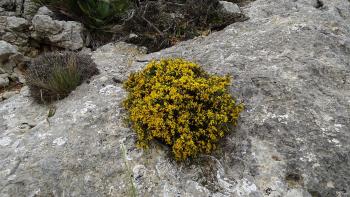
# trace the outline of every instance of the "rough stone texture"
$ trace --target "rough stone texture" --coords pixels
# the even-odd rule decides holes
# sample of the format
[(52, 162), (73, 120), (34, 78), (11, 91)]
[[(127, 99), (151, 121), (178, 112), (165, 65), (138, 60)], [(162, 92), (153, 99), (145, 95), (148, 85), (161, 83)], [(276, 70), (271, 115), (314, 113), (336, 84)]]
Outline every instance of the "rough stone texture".
[(54, 16), (54, 13), (49, 9), (45, 6), (43, 6), (39, 8), (36, 14), (37, 15), (41, 15)]
[(4, 92), (2, 95), (2, 99), (4, 100), (9, 98), (19, 93), (18, 91), (6, 91), (8, 92)]
[(18, 47), (18, 51), (22, 52), (26, 52), (30, 50), (29, 43), (29, 22), (25, 19), (20, 17), (10, 16), (0, 16), (0, 38), (5, 41), (9, 43)]
[[(44, 9), (40, 9), (38, 13), (32, 18), (33, 31), (31, 35), (33, 38), (41, 41), (45, 41), (49, 44), (67, 49), (74, 50), (81, 49), (84, 45), (84, 28), (82, 24), (78, 22), (72, 21), (64, 21), (54, 20), (51, 16), (42, 14)], [(46, 13), (48, 12), (43, 12)]]
[(221, 5), (221, 9), (224, 13), (229, 14), (241, 14), (241, 10), (239, 6), (236, 4), (231, 2), (223, 1), (219, 1), (220, 5)]
[(0, 88), (5, 87), (9, 85), (9, 81), (8, 74), (0, 74)]
[[(330, 197), (337, 196), (344, 197), (350, 195), (350, 31), (350, 2), (346, 0), (323, 1), (323, 5), (313, 1), (259, 0), (248, 5), (243, 11), (251, 17), (248, 21), (231, 25), (224, 30), (205, 37), (181, 43), (174, 47), (149, 55), (141, 55), (135, 47), (121, 43), (107, 45), (91, 53), (102, 74), (92, 78), (89, 84), (83, 84), (67, 98), (56, 103), (56, 114), (47, 119), (48, 107), (35, 104), (28, 96), (27, 88), (23, 88), (20, 94), (3, 101), (0, 106), (0, 196), (127, 196), (130, 191), (130, 179), (134, 182), (140, 196), (276, 196), (302, 197), (321, 196)], [(155, 143), (147, 152), (135, 148), (135, 135), (124, 123), (125, 112), (120, 105), (126, 94), (118, 81), (126, 78), (130, 72), (141, 69), (151, 58), (181, 57), (201, 63), (207, 72), (233, 75), (234, 79), (231, 89), (234, 95), (245, 103), (247, 109), (242, 114), (239, 125), (221, 144), (221, 148), (211, 156), (206, 155), (187, 163), (176, 163), (167, 153), (167, 148)], [(125, 160), (130, 169), (125, 166)]]
[(27, 21), (26, 19), (18, 17), (9, 17), (5, 18), (7, 19), (7, 27), (9, 30), (18, 31), (22, 30), (26, 28), (27, 25), (28, 27)]
[(19, 0), (23, 2), (21, 9), (22, 9), (20, 13), (21, 13), (21, 16), (27, 19), (31, 19), (34, 15), (36, 10), (38, 9), (37, 5), (33, 2), (31, 1), (33, 0)]
[(23, 17), (27, 19), (30, 19), (35, 13), (36, 8), (37, 10), (37, 6), (30, 0), (1, 0), (0, 3), (0, 15), (5, 16), (14, 16)]
[(5, 41), (1, 40), (0, 41), (0, 63), (3, 63), (7, 61), (10, 56), (16, 53), (17, 53), (17, 47), (12, 45), (9, 43)]

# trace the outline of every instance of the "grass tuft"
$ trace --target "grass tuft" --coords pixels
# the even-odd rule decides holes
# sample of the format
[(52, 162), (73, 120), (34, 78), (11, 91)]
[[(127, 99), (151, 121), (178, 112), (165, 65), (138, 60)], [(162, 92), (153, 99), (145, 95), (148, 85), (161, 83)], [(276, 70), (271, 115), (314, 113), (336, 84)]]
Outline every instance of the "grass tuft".
[(31, 96), (35, 98), (38, 102), (43, 103), (47, 103), (64, 98), (85, 80), (98, 73), (96, 66), (89, 56), (77, 53), (71, 52), (56, 53), (48, 53), (40, 56), (32, 61), (26, 73), (26, 80), (30, 90)]

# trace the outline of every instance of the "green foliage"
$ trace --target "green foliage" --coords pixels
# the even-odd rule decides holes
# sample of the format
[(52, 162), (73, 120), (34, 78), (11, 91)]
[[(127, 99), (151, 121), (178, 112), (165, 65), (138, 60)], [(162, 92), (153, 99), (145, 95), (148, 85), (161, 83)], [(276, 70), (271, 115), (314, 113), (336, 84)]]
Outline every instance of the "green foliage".
[(34, 0), (34, 2), (38, 4), (47, 6), (51, 9), (62, 14), (74, 19), (82, 22), (86, 26), (91, 29), (95, 29), (99, 30), (106, 29), (110, 28), (117, 20), (120, 17), (130, 8), (131, 4), (129, 0)]
[(123, 13), (127, 10), (129, 6), (129, 2), (126, 0), (78, 0), (77, 2), (79, 7), (83, 14), (86, 18), (85, 22), (89, 27), (94, 28), (98, 28), (105, 27), (112, 23), (115, 18)]
[(69, 93), (73, 90), (85, 80), (89, 78), (93, 75), (98, 73), (96, 66), (93, 62), (89, 56), (79, 54), (71, 52), (65, 52), (63, 53), (51, 53), (45, 54), (33, 60), (26, 73), (26, 81), (29, 87), (31, 94), (37, 101), (42, 102), (52, 102), (50, 101), (61, 99), (69, 95)]
[(243, 109), (243, 104), (237, 104), (228, 92), (227, 88), (230, 83), (230, 78), (211, 75), (202, 70), (198, 64), (180, 59), (162, 59), (164, 60), (150, 62), (143, 71), (138, 72), (131, 75), (124, 85), (125, 89), (129, 92), (128, 98), (124, 101), (124, 106), (128, 110), (133, 129), (137, 134), (139, 146), (144, 148), (148, 147), (150, 141), (154, 139), (161, 141), (171, 147), (174, 155), (177, 160), (184, 160), (190, 157), (194, 157), (201, 153), (211, 153), (217, 146), (218, 141), (229, 131), (230, 126), (236, 125), (239, 114)]

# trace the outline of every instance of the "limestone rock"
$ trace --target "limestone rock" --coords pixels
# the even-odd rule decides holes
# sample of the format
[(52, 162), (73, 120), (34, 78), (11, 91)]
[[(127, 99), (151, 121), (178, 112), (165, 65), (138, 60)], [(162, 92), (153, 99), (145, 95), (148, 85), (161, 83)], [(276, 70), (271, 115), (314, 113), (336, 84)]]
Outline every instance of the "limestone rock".
[(8, 60), (9, 56), (11, 56), (13, 54), (17, 53), (17, 47), (12, 45), (9, 43), (5, 41), (1, 40), (0, 41), (0, 63), (2, 63)]
[(9, 29), (8, 30), (16, 31), (20, 31), (25, 29), (28, 25), (27, 20), (23, 18), (17, 17), (11, 16), (13, 17), (6, 17), (7, 22), (7, 26), (5, 26)]
[(8, 91), (6, 92), (5, 92), (2, 94), (2, 98), (3, 100), (8, 99), (19, 93), (18, 91)]
[(74, 50), (81, 49), (84, 45), (84, 28), (82, 24), (78, 22), (72, 21), (64, 21), (54, 20), (51, 16), (47, 15), (43, 15), (43, 13), (48, 14), (47, 10), (44, 8), (40, 8), (38, 14), (35, 15), (32, 20), (33, 29), (32, 36), (35, 39), (48, 42), (50, 44), (67, 49)]
[(38, 6), (31, 0), (22, 0), (23, 3), (21, 16), (29, 20), (34, 16), (35, 12), (38, 8)]
[[(132, 181), (136, 191), (141, 196), (211, 196), (215, 197), (236, 196), (276, 197), (281, 196), (349, 196), (350, 186), (350, 66), (350, 2), (346, 0), (323, 1), (322, 7), (304, 1), (268, 0), (256, 0), (242, 10), (250, 16), (249, 20), (231, 25), (222, 31), (181, 43), (171, 48), (155, 53), (144, 55), (137, 47), (123, 43), (109, 44), (91, 53), (101, 73), (79, 87), (66, 98), (55, 103), (56, 114), (48, 118), (49, 106), (37, 105), (28, 95), (28, 88), (23, 88), (20, 93), (0, 103), (0, 196), (129, 196)], [(148, 151), (137, 150), (135, 133), (124, 122), (126, 114), (121, 102), (127, 95), (121, 84), (109, 79), (123, 80), (132, 72), (142, 69), (151, 59), (164, 57), (180, 57), (200, 63), (206, 71), (221, 75), (231, 75), (234, 79), (230, 88), (232, 94), (245, 104), (245, 110), (242, 114), (238, 125), (220, 144), (220, 149), (211, 155), (204, 155), (190, 162), (177, 163), (169, 156), (167, 148), (158, 143), (153, 143)]]
[(29, 47), (28, 48), (29, 42), (29, 35), (28, 31), (29, 23), (26, 19), (20, 17), (12, 16), (0, 16), (0, 38), (5, 41), (11, 44), (16, 46), (20, 52), (27, 52)]
[(30, 0), (3, 0), (1, 1), (0, 2), (0, 8), (2, 8), (2, 10), (0, 10), (1, 15), (4, 16), (13, 16), (22, 17), (28, 19), (30, 19), (33, 15), (34, 14), (33, 11), (34, 11), (38, 8), (37, 7), (34, 2), (33, 2)]
[(54, 13), (49, 9), (45, 6), (43, 6), (39, 8), (36, 14), (37, 15), (43, 15), (52, 16), (50, 17), (54, 16)]
[(0, 88), (1, 88), (5, 87), (9, 85), (9, 81), (8, 74), (0, 74)]
[(219, 3), (221, 7), (222, 12), (226, 14), (241, 14), (241, 10), (239, 6), (236, 4), (231, 2), (223, 1), (219, 1)]

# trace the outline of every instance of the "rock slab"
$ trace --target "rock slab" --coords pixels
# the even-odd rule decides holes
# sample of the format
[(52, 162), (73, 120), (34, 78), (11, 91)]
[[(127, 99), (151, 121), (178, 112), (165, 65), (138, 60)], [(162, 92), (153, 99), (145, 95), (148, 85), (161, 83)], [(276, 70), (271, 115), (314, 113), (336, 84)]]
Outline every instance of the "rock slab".
[[(49, 107), (36, 104), (28, 96), (28, 88), (23, 88), (20, 93), (0, 103), (0, 196), (128, 196), (132, 190), (130, 180), (139, 196), (212, 196), (216, 197), (231, 196), (287, 196), (300, 197), (323, 196), (350, 196), (350, 4), (349, 0), (317, 1), (299, 0), (295, 1), (275, 0), (257, 0), (242, 10), (251, 18), (244, 22), (233, 24), (222, 31), (181, 43), (176, 46), (153, 54), (145, 55), (136, 47), (124, 43), (108, 44), (91, 53), (102, 73), (76, 89), (69, 97), (54, 104), (55, 115), (48, 118)], [(124, 122), (125, 112), (120, 102), (127, 96), (120, 83), (132, 72), (143, 68), (149, 60), (162, 57), (181, 57), (198, 62), (210, 73), (222, 75), (231, 74), (234, 78), (231, 90), (234, 96), (245, 103), (246, 108), (236, 129), (224, 139), (219, 150), (211, 155), (204, 155), (188, 163), (176, 163), (167, 153), (167, 148), (155, 143), (147, 152), (135, 148), (135, 134)]]
[(84, 45), (84, 28), (82, 24), (78, 22), (72, 21), (65, 21), (55, 20), (50, 16), (50, 12), (46, 9), (42, 7), (38, 12), (32, 19), (33, 31), (31, 34), (32, 38), (42, 41), (47, 42), (52, 45), (66, 49), (75, 50), (81, 49)]

